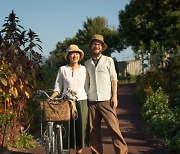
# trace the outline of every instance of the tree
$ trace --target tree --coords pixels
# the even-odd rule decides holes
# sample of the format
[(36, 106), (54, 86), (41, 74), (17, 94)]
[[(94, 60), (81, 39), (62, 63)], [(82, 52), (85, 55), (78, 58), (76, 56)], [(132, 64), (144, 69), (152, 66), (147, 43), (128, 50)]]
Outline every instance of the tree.
[(48, 61), (49, 65), (51, 60), (56, 66), (60, 66), (64, 64), (65, 63), (64, 56), (66, 50), (70, 44), (76, 44), (85, 52), (85, 56), (83, 60), (84, 61), (89, 58), (90, 58), (91, 54), (88, 48), (88, 45), (91, 38), (93, 34), (98, 33), (103, 35), (108, 46), (108, 49), (105, 51), (104, 52), (105, 55), (111, 56), (111, 54), (115, 51), (116, 51), (120, 52), (124, 47), (120, 40), (119, 34), (117, 30), (114, 28), (110, 28), (107, 23), (107, 19), (103, 17), (99, 17), (99, 16), (95, 18), (87, 18), (87, 21), (83, 23), (83, 29), (79, 29), (75, 36), (72, 38), (66, 38), (64, 42), (58, 42), (55, 50), (51, 52), (51, 55)]
[(26, 100), (31, 97), (33, 89), (35, 88), (36, 84), (37, 73), (38, 73), (40, 67), (39, 64), (41, 61), (41, 55), (33, 49), (35, 48), (42, 51), (42, 47), (38, 44), (41, 42), (36, 33), (34, 33), (30, 28), (27, 32), (21, 25), (18, 24), (19, 20), (13, 10), (6, 19), (3, 28), (0, 32), (0, 97), (0, 104), (1, 108), (0, 117), (0, 144), (2, 145), (7, 144), (12, 142), (16, 135), (23, 133), (23, 129), (25, 129), (30, 122), (31, 118), (28, 114), (26, 104)]
[[(93, 18), (87, 18), (87, 21), (83, 23), (83, 25), (84, 29), (78, 31), (78, 32), (76, 35), (76, 37), (80, 45), (88, 45), (91, 38), (93, 34), (99, 33), (100, 34), (104, 36), (105, 41), (108, 46), (108, 49), (104, 51), (104, 54), (108, 56), (111, 56), (112, 53), (116, 51), (120, 52), (121, 51), (124, 49), (123, 41), (121, 41), (121, 38), (117, 30), (118, 29), (112, 28), (108, 26), (108, 22), (106, 18), (97, 16), (99, 17)], [(90, 54), (85, 53), (89, 56), (87, 58), (91, 57), (90, 56)]]
[[(143, 53), (144, 57), (148, 57), (148, 53), (152, 55), (156, 53), (159, 56), (161, 56), (160, 63), (162, 62), (166, 53), (173, 53), (179, 49), (180, 31), (180, 8), (179, 10), (180, 5), (178, 0), (140, 0), (142, 1), (136, 0), (132, 0), (129, 5), (127, 5), (123, 11), (120, 11), (119, 16), (120, 23), (119, 27), (119, 31), (122, 35), (125, 41), (127, 46), (131, 46), (134, 50), (135, 54), (139, 55), (139, 47), (143, 43), (146, 49)], [(162, 53), (155, 49), (151, 51), (152, 42), (164, 49), (165, 52), (163, 57)]]

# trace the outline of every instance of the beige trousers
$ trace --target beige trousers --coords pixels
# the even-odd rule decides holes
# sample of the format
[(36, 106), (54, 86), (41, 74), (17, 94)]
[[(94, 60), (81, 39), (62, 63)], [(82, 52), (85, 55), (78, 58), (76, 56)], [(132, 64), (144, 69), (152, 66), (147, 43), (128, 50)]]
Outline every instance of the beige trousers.
[(123, 154), (127, 152), (128, 150), (127, 145), (122, 135), (119, 127), (119, 123), (116, 112), (116, 109), (112, 109), (112, 108), (110, 105), (110, 101), (103, 101), (101, 102), (89, 102), (89, 111), (90, 117), (89, 115), (90, 121), (90, 145), (92, 153), (93, 154), (103, 154), (103, 150), (101, 132), (101, 122), (102, 118), (103, 118), (107, 126), (110, 131), (112, 139), (113, 144), (116, 154)]

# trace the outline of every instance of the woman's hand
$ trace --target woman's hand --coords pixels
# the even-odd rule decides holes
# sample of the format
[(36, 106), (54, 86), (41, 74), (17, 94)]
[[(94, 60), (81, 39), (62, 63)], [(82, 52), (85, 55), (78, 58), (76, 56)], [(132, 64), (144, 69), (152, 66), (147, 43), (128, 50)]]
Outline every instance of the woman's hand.
[(49, 101), (50, 101), (58, 95), (58, 92), (54, 91), (51, 96), (46, 100)]
[(74, 96), (75, 94), (76, 96), (77, 92), (69, 88), (67, 89), (71, 91)]

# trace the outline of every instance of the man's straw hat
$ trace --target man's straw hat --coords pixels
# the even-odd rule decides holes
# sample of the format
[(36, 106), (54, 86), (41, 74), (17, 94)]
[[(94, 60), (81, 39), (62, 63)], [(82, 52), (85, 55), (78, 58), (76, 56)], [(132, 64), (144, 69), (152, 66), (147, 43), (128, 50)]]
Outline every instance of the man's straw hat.
[(107, 46), (105, 42), (104, 41), (104, 37), (102, 35), (98, 34), (94, 34), (91, 39), (88, 46), (90, 48), (91, 45), (93, 40), (98, 40), (102, 42), (102, 50), (106, 50), (107, 48)]

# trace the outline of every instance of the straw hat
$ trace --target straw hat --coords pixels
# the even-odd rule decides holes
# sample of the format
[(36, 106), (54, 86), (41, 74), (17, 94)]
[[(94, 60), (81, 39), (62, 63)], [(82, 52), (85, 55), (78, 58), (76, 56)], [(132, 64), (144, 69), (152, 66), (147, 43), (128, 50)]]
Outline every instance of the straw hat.
[(102, 35), (98, 34), (94, 34), (91, 39), (88, 46), (90, 48), (91, 45), (93, 40), (98, 40), (102, 42), (103, 43), (102, 46), (102, 50), (106, 50), (107, 48), (107, 46), (105, 42), (104, 41), (104, 37)]
[(84, 56), (84, 52), (80, 49), (79, 48), (77, 45), (73, 44), (71, 45), (70, 45), (65, 55), (65, 59), (68, 61), (69, 61), (68, 58), (68, 54), (74, 52), (78, 52), (80, 55), (80, 60), (78, 61), (81, 61), (82, 60)]

